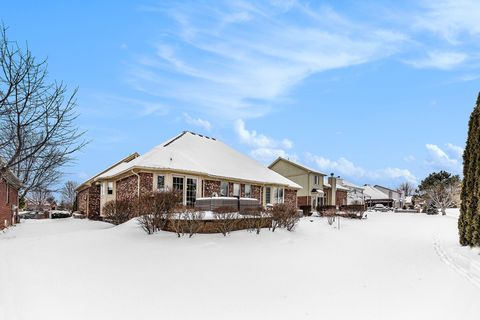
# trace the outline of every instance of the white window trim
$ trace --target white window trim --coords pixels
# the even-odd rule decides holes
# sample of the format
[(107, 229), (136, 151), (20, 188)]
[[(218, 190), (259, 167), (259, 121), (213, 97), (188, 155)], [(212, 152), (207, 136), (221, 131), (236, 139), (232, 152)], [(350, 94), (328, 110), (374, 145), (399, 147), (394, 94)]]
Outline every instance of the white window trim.
[[(154, 187), (156, 191), (158, 191), (162, 192), (167, 190), (166, 175), (164, 174), (156, 174), (155, 176)], [(164, 181), (163, 182), (163, 189), (159, 189), (158, 186), (158, 177), (163, 177)], [(173, 184), (173, 180), (172, 178), (172, 182)]]

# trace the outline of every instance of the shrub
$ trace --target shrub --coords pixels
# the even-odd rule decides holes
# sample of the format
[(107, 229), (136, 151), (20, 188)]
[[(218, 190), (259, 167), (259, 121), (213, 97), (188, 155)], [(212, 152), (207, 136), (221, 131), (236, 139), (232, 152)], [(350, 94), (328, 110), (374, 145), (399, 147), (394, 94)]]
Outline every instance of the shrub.
[(118, 225), (127, 221), (138, 214), (137, 200), (133, 199), (134, 200), (115, 200), (109, 201), (105, 204), (103, 208), (104, 220), (113, 224)]
[(181, 199), (181, 197), (179, 193), (175, 191), (169, 191), (167, 192), (153, 192), (142, 197), (138, 202), (138, 212), (142, 213), (138, 220), (138, 221), (144, 230), (149, 234), (151, 234), (159, 230), (163, 230), (166, 226), (170, 218)]
[(336, 206), (330, 205), (326, 205), (324, 206), (317, 206), (317, 212), (319, 212), (320, 216), (328, 216), (335, 215), (337, 210), (336, 211)]
[(295, 208), (284, 204), (278, 204), (273, 207), (270, 212), (272, 219), (272, 232), (274, 232), (277, 227), (284, 227), (289, 231), (293, 231), (295, 227), (299, 220), (299, 217)]
[(260, 207), (256, 207), (258, 208), (248, 208), (244, 210), (244, 214), (248, 216), (243, 218), (245, 219), (244, 220), (248, 231), (255, 231), (257, 235), (258, 234), (262, 231), (261, 230), (265, 225), (265, 220), (268, 216), (268, 214)]
[(203, 224), (204, 212), (189, 209), (183, 212), (183, 219), (185, 228), (184, 232), (185, 231), (188, 233), (190, 238), (200, 230)]
[(217, 227), (217, 231), (221, 233), (225, 236), (234, 230), (235, 226), (238, 221), (238, 214), (234, 208), (228, 207), (220, 207), (213, 210), (214, 215), (214, 219), (218, 222), (216, 223)]

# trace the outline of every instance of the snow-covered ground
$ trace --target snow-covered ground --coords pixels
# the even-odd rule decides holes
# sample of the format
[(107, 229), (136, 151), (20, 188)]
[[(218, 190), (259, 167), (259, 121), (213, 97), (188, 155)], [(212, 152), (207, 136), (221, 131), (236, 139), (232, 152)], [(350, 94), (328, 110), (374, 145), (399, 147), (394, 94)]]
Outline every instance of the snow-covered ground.
[(0, 319), (16, 320), (69, 319), (353, 319), (479, 319), (478, 302), (480, 295), (480, 258), (478, 249), (463, 248), (457, 245), (457, 212), (450, 210), (447, 216), (428, 216), (421, 214), (369, 213), (367, 220), (341, 220), (340, 231), (321, 218), (303, 218), (293, 234), (282, 230), (272, 233), (266, 230), (259, 235), (240, 230), (225, 238), (220, 235), (200, 235), (178, 239), (172, 232), (147, 236), (133, 221), (115, 228), (106, 223), (72, 219), (44, 220), (29, 220), (0, 234)]

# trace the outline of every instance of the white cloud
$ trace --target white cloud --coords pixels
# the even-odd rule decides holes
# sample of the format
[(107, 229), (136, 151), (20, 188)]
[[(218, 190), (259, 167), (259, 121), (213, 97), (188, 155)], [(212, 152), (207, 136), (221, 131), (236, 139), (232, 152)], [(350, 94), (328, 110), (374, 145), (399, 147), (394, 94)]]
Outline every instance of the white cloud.
[(254, 130), (248, 130), (245, 125), (245, 122), (241, 119), (237, 119), (234, 123), (234, 130), (241, 142), (252, 148), (250, 154), (259, 161), (269, 161), (274, 159), (279, 156), (290, 158), (295, 158), (296, 157), (289, 154), (285, 151), (293, 148), (293, 142), (286, 138), (279, 140), (274, 139), (263, 134), (259, 134)]
[(468, 58), (467, 54), (460, 52), (449, 52), (431, 51), (433, 52), (428, 52), (426, 57), (421, 59), (415, 60), (410, 60), (404, 61), (408, 64), (416, 68), (421, 68), (419, 69), (428, 68), (432, 68), (445, 70), (449, 70), (459, 66), (465, 62)]
[(192, 117), (188, 114), (184, 112), (183, 115), (183, 117), (186, 123), (190, 125), (196, 126), (204, 129), (208, 131), (210, 131), (212, 127), (211, 123), (209, 121), (199, 118), (194, 118)]
[(308, 153), (306, 155), (307, 160), (313, 162), (322, 170), (326, 172), (332, 171), (337, 174), (351, 178), (360, 179), (383, 180), (381, 179), (394, 180), (402, 180), (416, 183), (417, 179), (408, 169), (394, 168), (388, 167), (383, 169), (373, 170), (368, 170), (360, 166), (355, 165), (352, 161), (342, 157), (337, 160), (333, 160), (320, 156), (319, 156)]
[(453, 144), (451, 143), (447, 143), (446, 146), (449, 151), (453, 153), (453, 155), (460, 159), (461, 158), (463, 157), (464, 150), (465, 149), (461, 147)]
[[(352, 22), (329, 9), (321, 8), (317, 9), (292, 1), (277, 1), (273, 4), (237, 2), (225, 4), (198, 7), (193, 4), (186, 6), (175, 6), (167, 10), (177, 24), (171, 31), (176, 40), (172, 43), (160, 40), (155, 46), (156, 52), (139, 58), (130, 70), (129, 83), (139, 90), (168, 99), (174, 99), (186, 104), (192, 102), (215, 115), (232, 119), (262, 116), (269, 111), (273, 102), (280, 101), (287, 96), (291, 88), (300, 83), (308, 76), (320, 72), (364, 63), (390, 55), (398, 50), (406, 40), (405, 36), (401, 33)], [(297, 16), (294, 20), (286, 18), (285, 11)]]
[(426, 144), (426, 148), (429, 156), (427, 160), (426, 159), (426, 164), (436, 169), (454, 170), (456, 174), (456, 172), (460, 172), (462, 168), (462, 163), (460, 159), (460, 153), (456, 146), (450, 144), (450, 150), (455, 152), (454, 156), (450, 156), (442, 149), (438, 145), (432, 144)]
[(410, 162), (414, 162), (416, 160), (415, 156), (411, 155), (408, 155), (403, 158), (405, 160), (403, 161)]
[(421, 29), (425, 29), (438, 35), (452, 43), (457, 43), (462, 34), (473, 35), (480, 35), (480, 26), (479, 22), (480, 2), (477, 0), (437, 0), (433, 1), (423, 1), (422, 6), (427, 10), (417, 18), (416, 27)]

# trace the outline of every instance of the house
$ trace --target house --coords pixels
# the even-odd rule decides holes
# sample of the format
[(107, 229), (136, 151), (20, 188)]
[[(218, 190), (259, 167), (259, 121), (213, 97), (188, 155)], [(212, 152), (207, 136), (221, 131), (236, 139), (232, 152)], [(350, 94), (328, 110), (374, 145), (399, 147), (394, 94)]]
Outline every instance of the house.
[(364, 190), (361, 186), (355, 185), (356, 184), (344, 180), (338, 177), (337, 179), (337, 183), (344, 188), (347, 189), (347, 205), (362, 205), (365, 203), (365, 199)]
[[(125, 165), (129, 162), (140, 156), (139, 154), (135, 152), (124, 158), (114, 164), (81, 184), (76, 188), (77, 196), (77, 211), (81, 212), (91, 219), (100, 219), (100, 209), (101, 203), (100, 199), (101, 189), (100, 183), (97, 183), (95, 180), (98, 176), (121, 165)], [(114, 199), (112, 194), (108, 191), (104, 196), (102, 203), (106, 202)], [(109, 190), (113, 190), (112, 186), (108, 185), (107, 187)]]
[(131, 200), (154, 191), (176, 190), (181, 192), (182, 199), (181, 204), (188, 206), (193, 206), (197, 198), (214, 197), (231, 197), (256, 198), (263, 207), (270, 204), (286, 203), (293, 206), (297, 206), (297, 190), (301, 189), (300, 185), (267, 168), (254, 160), (240, 153), (217, 139), (187, 131), (180, 134), (162, 143), (143, 155), (134, 154), (122, 160), (83, 183), (77, 190), (78, 211), (85, 213), (90, 219), (103, 218), (102, 209), (106, 202), (113, 200)]
[(403, 193), (383, 186), (377, 185), (374, 186), (374, 187), (388, 195), (389, 198), (393, 199), (393, 207), (396, 208), (402, 208), (405, 204), (405, 197)]
[(268, 167), (303, 187), (297, 193), (298, 204), (299, 208), (307, 210), (309, 208), (315, 210), (319, 206), (331, 205), (336, 206), (347, 205), (347, 190), (349, 189), (338, 183), (341, 181), (340, 177), (336, 177), (332, 174), (325, 179), (326, 175), (319, 171), (298, 163), (292, 160), (279, 157)]
[(303, 209), (307, 209), (307, 207), (314, 208), (327, 204), (324, 189), (324, 180), (325, 174), (319, 171), (293, 161), (282, 157), (279, 157), (269, 165), (269, 168), (274, 171), (294, 182), (302, 187), (297, 193), (297, 202), (299, 208)]
[(342, 185), (343, 180), (338, 176), (336, 178), (332, 172), (328, 180), (324, 183), (325, 205), (334, 205), (338, 207), (342, 206), (347, 205), (348, 193), (349, 189)]
[(395, 208), (401, 208), (405, 204), (405, 200), (403, 194), (403, 193), (381, 186), (377, 185), (373, 186), (369, 185), (365, 185), (363, 188), (365, 197), (365, 202), (369, 207), (373, 206), (377, 204), (382, 204), (388, 207)]
[(0, 230), (16, 223), (17, 221), (19, 201), (18, 193), (21, 183), (18, 179), (10, 170), (6, 170), (6, 171), (0, 174)]

